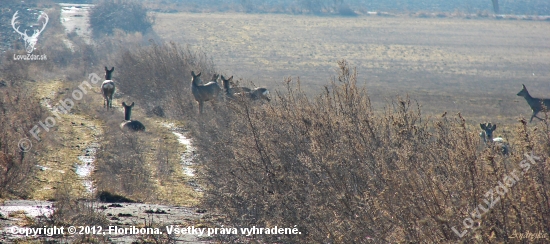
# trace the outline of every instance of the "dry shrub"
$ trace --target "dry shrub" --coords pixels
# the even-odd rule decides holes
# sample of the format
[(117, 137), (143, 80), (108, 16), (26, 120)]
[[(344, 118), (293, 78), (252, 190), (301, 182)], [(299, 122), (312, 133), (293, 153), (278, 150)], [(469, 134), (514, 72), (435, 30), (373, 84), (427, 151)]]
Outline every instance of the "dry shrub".
[(126, 133), (120, 130), (118, 125), (121, 121), (112, 119), (105, 122), (112, 125), (105, 128), (102, 146), (97, 156), (97, 161), (96, 170), (93, 175), (96, 180), (97, 193), (104, 191), (128, 197), (132, 199), (138, 199), (142, 201), (152, 200), (154, 196), (155, 185), (151, 182), (152, 176), (146, 160), (147, 152), (150, 151), (145, 142), (144, 133)]
[[(298, 227), (302, 235), (258, 235), (254, 237), (268, 242), (353, 243), (372, 241), (379, 242), (420, 242), (439, 243), (459, 240), (452, 227), (460, 232), (465, 229), (462, 223), (479, 203), (488, 208), (484, 201), (486, 192), (496, 186), (515, 169), (520, 170), (519, 162), (525, 159), (524, 152), (532, 152), (542, 160), (512, 187), (491, 210), (481, 217), (482, 224), (474, 233), (470, 230), (463, 240), (479, 240), (483, 242), (506, 241), (515, 230), (519, 232), (544, 230), (549, 218), (547, 167), (546, 159), (549, 153), (548, 129), (531, 132), (522, 126), (515, 137), (513, 154), (507, 157), (500, 155), (498, 148), (488, 148), (479, 152), (479, 136), (470, 130), (462, 117), (424, 119), (418, 107), (407, 98), (399, 98), (388, 105), (384, 113), (375, 113), (372, 108), (366, 90), (356, 86), (356, 75), (343, 60), (340, 64), (340, 73), (324, 93), (312, 99), (305, 96), (299, 85), (295, 89), (288, 80), (288, 90), (270, 104), (256, 105), (245, 103), (233, 103), (214, 114), (197, 118), (192, 124), (195, 134), (195, 145), (199, 148), (204, 182), (208, 185), (204, 204), (226, 214), (234, 227)], [(226, 240), (243, 236), (225, 236)]]
[(90, 26), (92, 29), (92, 34), (94, 38), (99, 38), (108, 35), (112, 35), (115, 29), (120, 29), (128, 33), (140, 32), (144, 33), (151, 30), (154, 21), (152, 17), (147, 15), (147, 10), (140, 1), (126, 0), (102, 0), (92, 8), (90, 12)]
[(108, 227), (109, 221), (101, 209), (98, 203), (89, 200), (77, 199), (77, 190), (68, 184), (63, 183), (59, 183), (56, 188), (55, 194), (54, 196), (55, 202), (53, 206), (54, 210), (52, 214), (48, 216), (40, 216), (39, 218), (33, 219), (29, 227), (34, 228), (42, 228), (45, 226), (54, 226), (66, 228), (70, 226), (77, 226), (77, 231), (81, 231), (80, 226), (85, 227), (87, 226), (94, 229), (81, 235), (68, 236), (56, 235), (55, 238), (60, 238), (60, 241), (75, 243), (102, 243), (106, 241), (106, 236), (95, 235), (91, 232), (100, 228), (105, 231)]
[(56, 187), (56, 191), (54, 196), (55, 200), (55, 209), (51, 217), (46, 220), (49, 225), (64, 226), (68, 226), (73, 225), (77, 226), (81, 225), (94, 226), (102, 226), (106, 227), (109, 223), (105, 215), (98, 209), (99, 205), (91, 201), (85, 201), (75, 198), (76, 194), (73, 192), (76, 190), (67, 184), (61, 183)]
[(148, 112), (154, 109), (159, 110), (158, 105), (162, 109), (167, 117), (173, 117), (182, 118), (188, 115), (189, 111), (193, 111), (193, 107), (195, 102), (190, 90), (191, 84), (191, 71), (202, 72), (203, 81), (207, 81), (206, 77), (214, 72), (214, 66), (211, 60), (204, 54), (196, 52), (173, 43), (158, 44), (154, 42), (148, 46), (141, 46), (122, 52), (115, 60), (115, 65), (117, 72), (117, 86), (126, 94), (136, 99)]
[(2, 60), (0, 67), (0, 74), (2, 74), (2, 78), (6, 80), (7, 83), (11, 83), (13, 85), (17, 85), (15, 84), (30, 79), (29, 70), (29, 62), (27, 61), (13, 60), (13, 56), (17, 54), (22, 54), (20, 53), (16, 53), (12, 51), (8, 51), (3, 55)]
[[(26, 197), (29, 193), (29, 184), (33, 178), (35, 172), (36, 152), (40, 150), (40, 143), (37, 143), (34, 138), (28, 138), (29, 132), (37, 123), (42, 116), (43, 111), (37, 100), (33, 98), (29, 91), (20, 87), (4, 87), (0, 86), (0, 198), (4, 197), (11, 194), (19, 197)], [(27, 143), (21, 144), (27, 152), (23, 153), (19, 146), (20, 139), (28, 139)], [(26, 144), (30, 142), (35, 145)]]

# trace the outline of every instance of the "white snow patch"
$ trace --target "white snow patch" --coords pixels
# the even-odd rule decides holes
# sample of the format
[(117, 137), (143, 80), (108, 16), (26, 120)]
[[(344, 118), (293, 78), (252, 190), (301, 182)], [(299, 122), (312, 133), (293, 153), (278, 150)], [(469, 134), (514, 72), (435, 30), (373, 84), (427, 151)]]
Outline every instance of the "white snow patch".
[(20, 211), (24, 212), (26, 216), (34, 218), (40, 216), (50, 216), (53, 212), (53, 206), (51, 202), (35, 201), (7, 201), (4, 206), (0, 206), (0, 212), (2, 216), (7, 217), (14, 212), (18, 212)]
[(181, 156), (181, 160), (182, 168), (184, 172), (187, 176), (194, 177), (195, 173), (194, 169), (190, 168), (194, 165), (193, 161), (196, 155), (195, 154), (195, 149), (192, 145), (192, 143), (191, 139), (186, 137), (183, 133), (178, 132), (173, 123), (165, 123), (164, 126), (170, 129), (173, 134), (177, 136), (178, 140), (179, 143), (184, 145), (186, 146), (186, 150)]

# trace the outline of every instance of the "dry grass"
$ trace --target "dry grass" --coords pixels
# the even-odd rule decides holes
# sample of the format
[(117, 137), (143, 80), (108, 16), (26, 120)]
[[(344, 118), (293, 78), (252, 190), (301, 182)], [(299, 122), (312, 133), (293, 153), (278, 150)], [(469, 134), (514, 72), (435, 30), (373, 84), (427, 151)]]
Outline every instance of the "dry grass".
[[(75, 101), (75, 105), (69, 114), (58, 113), (62, 120), (56, 119), (56, 126), (52, 128), (49, 132), (42, 130), (39, 134), (40, 137), (51, 138), (51, 141), (47, 143), (39, 142), (43, 147), (42, 156), (37, 163), (49, 169), (39, 172), (34, 186), (33, 199), (53, 199), (59, 183), (70, 185), (73, 190), (72, 194), (76, 196), (84, 197), (88, 194), (74, 171), (74, 163), (83, 152), (88, 145), (94, 141), (96, 134), (90, 127), (99, 128), (100, 122), (82, 112), (82, 108), (86, 103), (83, 101)], [(35, 96), (43, 101), (43, 103), (48, 103), (52, 106), (57, 106), (60, 100), (71, 98), (71, 92), (75, 90), (78, 84), (56, 80), (58, 81), (38, 82), (35, 87)], [(45, 117), (54, 115), (49, 111), (44, 113)], [(88, 97), (92, 91), (88, 91)]]
[[(106, 191), (112, 193), (121, 195), (142, 202), (151, 202), (190, 206), (198, 203), (199, 194), (193, 191), (193, 189), (185, 184), (187, 180), (183, 173), (180, 163), (180, 155), (185, 151), (185, 147), (179, 144), (175, 136), (163, 126), (169, 122), (156, 117), (150, 118), (145, 115), (146, 112), (142, 103), (138, 99), (134, 100), (127, 96), (114, 99), (112, 109), (108, 111), (103, 106), (102, 96), (98, 94), (92, 94), (85, 97), (79, 107), (75, 109), (86, 114), (90, 119), (99, 123), (102, 133), (95, 138), (101, 144), (96, 161), (96, 169), (92, 176), (95, 182), (96, 192)], [(133, 133), (123, 132), (119, 126), (124, 119), (123, 109), (121, 105), (122, 101), (137, 101), (131, 118), (140, 121), (148, 128), (146, 133)]]
[[(494, 120), (507, 124), (515, 122), (519, 114), (529, 115), (529, 109), (526, 103), (515, 95), (524, 83), (542, 96), (550, 91), (544, 84), (550, 79), (547, 66), (550, 61), (549, 26), (546, 22), (454, 19), (424, 19), (401, 17), (390, 18), (378, 17), (341, 18), (337, 17), (294, 16), (288, 15), (218, 13), (214, 14), (166, 14), (158, 13), (154, 29), (160, 36), (186, 44), (195, 49), (211, 53), (214, 61), (221, 73), (256, 82), (271, 89), (284, 89), (284, 77), (299, 77), (306, 93), (313, 95), (319, 93), (334, 73), (336, 61), (343, 58), (358, 69), (358, 85), (366, 84), (373, 104), (378, 109), (382, 109), (394, 95), (407, 93), (421, 104), (423, 113), (438, 115), (446, 111), (453, 115), (460, 111), (465, 118), (478, 121)], [(178, 23), (186, 23), (183, 31)]]
[(479, 136), (468, 129), (464, 118), (460, 116), (446, 116), (428, 120), (422, 117), (418, 105), (406, 98), (397, 98), (389, 103), (383, 114), (376, 113), (365, 90), (357, 86), (356, 73), (342, 60), (339, 74), (325, 92), (309, 99), (299, 86), (288, 81), (287, 91), (279, 93), (275, 102), (263, 105), (234, 104), (209, 116), (197, 119), (193, 126), (203, 168), (204, 180), (209, 189), (203, 202), (210, 207), (227, 214), (230, 223), (235, 226), (298, 227), (304, 235), (255, 236), (268, 242), (322, 242), (349, 243), (366, 242), (370, 237), (379, 242), (422, 242), (439, 243), (461, 240), (451, 229), (454, 225), (462, 232), (462, 222), (485, 197), (485, 193), (514, 170), (521, 171), (519, 164), (527, 151), (539, 156), (541, 160), (502, 197), (500, 202), (481, 218), (482, 226), (463, 240), (486, 242), (499, 242), (508, 240), (513, 230), (543, 230), (550, 208), (546, 199), (550, 186), (545, 179), (548, 171), (548, 129), (533, 130), (518, 122), (513, 133), (513, 151), (510, 157), (501, 156), (497, 147), (479, 151)]
[(162, 108), (168, 118), (176, 118), (180, 119), (195, 115), (188, 113), (198, 106), (192, 97), (186, 94), (190, 94), (191, 80), (191, 71), (202, 72), (204, 77), (210, 77), (214, 70), (214, 66), (212, 62), (204, 53), (195, 51), (189, 48), (172, 43), (154, 43), (148, 46), (138, 46), (133, 49), (121, 52), (119, 56), (113, 60), (120, 71), (119, 87), (128, 95), (135, 98), (145, 110), (152, 113), (153, 109), (158, 106)]
[[(36, 168), (34, 162), (40, 157), (38, 153), (41, 149), (43, 145), (37, 145), (33, 138), (29, 138), (27, 132), (33, 128), (34, 122), (41, 118), (43, 110), (41, 107), (35, 105), (37, 101), (32, 95), (32, 90), (25, 87), (17, 87), (9, 86), (7, 87), (0, 87), (0, 190), (0, 198), (13, 197), (13, 196), (27, 198), (32, 194), (31, 183), (36, 174)], [(24, 144), (20, 144), (22, 140), (26, 140)], [(49, 140), (45, 139), (46, 143)]]
[[(192, 205), (202, 200), (202, 205), (224, 215), (227, 225), (239, 227), (298, 227), (303, 235), (260, 235), (253, 237), (265, 242), (348, 243), (366, 242), (371, 238), (378, 242), (508, 242), (513, 232), (545, 230), (550, 214), (547, 184), (550, 126), (547, 122), (530, 125), (515, 121), (521, 112), (528, 114), (528, 106), (516, 96), (521, 79), (537, 97), (547, 92), (539, 85), (548, 78), (548, 26), (537, 22), (497, 21), (389, 18), (325, 19), (316, 17), (257, 15), (159, 15), (156, 32), (191, 43), (191, 48), (172, 43), (130, 46), (116, 52), (118, 39), (140, 44), (144, 37), (115, 33), (116, 40), (107, 40), (100, 46), (86, 46), (116, 68), (114, 79), (124, 95), (114, 101), (115, 110), (103, 110), (101, 94), (89, 93), (55, 129), (44, 136), (48, 142), (36, 150), (40, 159), (26, 163), (27, 168), (37, 162), (57, 170), (31, 175), (38, 178), (30, 189), (12, 189), (27, 178), (16, 178), (3, 185), (3, 194), (57, 199), (59, 210), (52, 223), (103, 224), (105, 219), (90, 205), (78, 205), (73, 197), (85, 195), (70, 167), (83, 146), (95, 139), (102, 143), (93, 175), (98, 191), (107, 191), (139, 201)], [(272, 102), (253, 104), (241, 101), (233, 101), (199, 117), (190, 90), (190, 70), (201, 71), (206, 75), (220, 72), (201, 50), (211, 53), (224, 74), (252, 80), (272, 90)], [(11, 142), (35, 122), (49, 114), (35, 106), (29, 92), (15, 91), (11, 95), (3, 94), (2, 101), (8, 105), (10, 116), (0, 118), (4, 124), (1, 149), (8, 160), (2, 161), (4, 169), (10, 169), (17, 156)], [(165, 121), (151, 114), (160, 106), (169, 119), (183, 120), (194, 136), (201, 165), (199, 178), (207, 189), (203, 198), (184, 183), (186, 179), (179, 164), (179, 155), (184, 149), (162, 125)], [(462, 223), (486, 198), (485, 193), (514, 170), (521, 169), (519, 163), (529, 151), (541, 158), (490, 211), (480, 218), (481, 226), (460, 240), (451, 228), (463, 230)], [(69, 78), (102, 69), (102, 65), (90, 68), (79, 53), (63, 68), (36, 65), (9, 76), (9, 85), (32, 84), (39, 98), (48, 97), (55, 101), (66, 97), (78, 84), (70, 82), (26, 83), (30, 71), (66, 69)], [(506, 135), (512, 148), (510, 157), (500, 156), (498, 148), (484, 148), (479, 144), (478, 124), (487, 120), (499, 124), (499, 132)], [(137, 102), (133, 117), (147, 125), (147, 133), (124, 133), (118, 127), (122, 119), (121, 101)], [(166, 20), (187, 23), (185, 37), (166, 34), (177, 27)], [(68, 122), (83, 123), (101, 128), (101, 135), (91, 135), (85, 128)], [(244, 236), (225, 235), (223, 241), (245, 242)], [(330, 80), (336, 59), (345, 57), (353, 62), (339, 61), (336, 75)], [(418, 101), (396, 96), (406, 92)], [(3, 63), (4, 67), (18, 67), (18, 63)], [(352, 65), (369, 75), (357, 74)], [(12, 126), (29, 121), (22, 129)], [(298, 75), (301, 79), (283, 78)], [(192, 46), (202, 43), (201, 49)]]

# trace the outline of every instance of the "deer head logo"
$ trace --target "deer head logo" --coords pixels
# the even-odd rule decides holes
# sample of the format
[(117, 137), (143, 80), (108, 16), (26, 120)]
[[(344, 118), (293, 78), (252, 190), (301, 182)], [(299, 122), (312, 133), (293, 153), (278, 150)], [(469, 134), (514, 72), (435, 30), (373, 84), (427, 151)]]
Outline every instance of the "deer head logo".
[(33, 34), (30, 36), (27, 35), (27, 30), (26, 28), (24, 32), (19, 31), (19, 26), (15, 27), (20, 23), (16, 21), (19, 17), (18, 15), (18, 11), (16, 11), (12, 18), (12, 19), (11, 23), (13, 28), (17, 33), (21, 35), (21, 36), (25, 42), (25, 48), (28, 54), (32, 53), (36, 44), (38, 40), (38, 37), (45, 28), (49, 20), (49, 18), (47, 14), (43, 12), (41, 14), (38, 18), (38, 20), (43, 19), (43, 24), (41, 29), (39, 30), (35, 29)]

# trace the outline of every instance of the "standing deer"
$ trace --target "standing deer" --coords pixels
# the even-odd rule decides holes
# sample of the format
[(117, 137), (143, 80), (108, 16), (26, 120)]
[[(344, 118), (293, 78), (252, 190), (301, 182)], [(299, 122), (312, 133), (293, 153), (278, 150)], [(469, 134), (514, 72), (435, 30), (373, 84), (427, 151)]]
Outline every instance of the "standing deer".
[(539, 112), (543, 110), (543, 105), (546, 109), (550, 109), (550, 99), (533, 98), (529, 93), (526, 88), (525, 85), (522, 85), (522, 89), (518, 94), (517, 92), (517, 96), (521, 96), (525, 98), (528, 104), (531, 108), (533, 112), (529, 122), (532, 122), (533, 118), (535, 117), (539, 119), (539, 120), (543, 120), (543, 119), (536, 116)]
[(115, 92), (116, 89), (115, 84), (113, 80), (111, 80), (112, 73), (114, 70), (114, 66), (110, 71), (106, 66), (105, 68), (105, 73), (106, 71), (105, 77), (105, 81), (102, 83), (101, 88), (104, 99), (104, 107), (107, 106), (107, 109), (112, 108), (112, 104), (113, 96)]
[(233, 78), (233, 76), (232, 76), (228, 79), (226, 79), (222, 74), (221, 78), (223, 82), (223, 86), (225, 90), (226, 94), (226, 96), (230, 98), (234, 98), (236, 96), (243, 96), (246, 98), (253, 100), (266, 99), (264, 100), (270, 101), (269, 97), (266, 96), (270, 93), (269, 92), (266, 88), (261, 87), (253, 89), (252, 89), (245, 87), (231, 87), (230, 83)]
[(120, 126), (122, 130), (139, 131), (145, 131), (145, 126), (140, 122), (136, 120), (131, 120), (131, 110), (134, 106), (134, 102), (132, 102), (132, 104), (128, 106), (125, 102), (121, 103), (125, 110), (125, 121), (120, 124)]
[(12, 19), (11, 23), (13, 28), (17, 33), (21, 35), (21, 36), (25, 42), (25, 48), (27, 53), (29, 54), (33, 52), (39, 36), (45, 28), (49, 20), (49, 18), (47, 14), (43, 12), (41, 14), (38, 18), (39, 20), (42, 18), (44, 19), (42, 27), (39, 31), (35, 29), (32, 35), (30, 36), (27, 35), (27, 29), (23, 32), (19, 31), (20, 26), (16, 27), (16, 24), (20, 24), (17, 20), (19, 16), (18, 15), (18, 11), (16, 11), (13, 16)]
[(211, 101), (212, 105), (215, 106), (215, 101), (219, 95), (222, 90), (216, 81), (212, 81), (206, 84), (201, 84), (201, 78), (200, 80), (201, 73), (195, 75), (194, 71), (192, 71), (191, 74), (192, 75), (191, 86), (192, 93), (195, 99), (199, 104), (199, 113), (202, 114), (203, 112), (203, 106), (205, 101)]
[(480, 134), (480, 136), (486, 147), (487, 146), (496, 145), (501, 148), (501, 153), (504, 155), (508, 155), (509, 151), (509, 146), (505, 141), (503, 138), (499, 137), (494, 138), (493, 133), (497, 126), (490, 123), (480, 123), (480, 126), (483, 131)]

